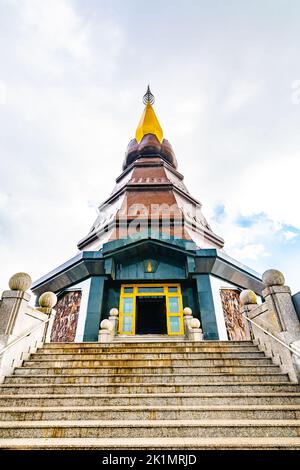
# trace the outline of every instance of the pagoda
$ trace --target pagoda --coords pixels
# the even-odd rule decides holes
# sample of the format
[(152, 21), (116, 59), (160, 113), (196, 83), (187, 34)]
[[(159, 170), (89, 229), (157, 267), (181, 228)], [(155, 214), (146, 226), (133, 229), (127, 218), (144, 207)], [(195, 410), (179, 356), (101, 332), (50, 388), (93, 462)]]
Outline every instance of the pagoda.
[(111, 194), (99, 207), (98, 216), (89, 231), (78, 243), (78, 254), (34, 283), (32, 289), (37, 295), (45, 291), (54, 291), (58, 296), (57, 312), (50, 339), (56, 342), (97, 341), (101, 320), (108, 318), (111, 308), (118, 309), (119, 315), (118, 335), (124, 339), (142, 335), (153, 335), (182, 337), (184, 333), (183, 309), (189, 306), (194, 317), (200, 319), (204, 340), (235, 340), (246, 339), (247, 333), (240, 318), (238, 300), (241, 289), (251, 289), (260, 297), (262, 289), (262, 283), (259, 275), (249, 268), (234, 260), (224, 252), (224, 239), (215, 233), (203, 215), (201, 203), (191, 195), (185, 185), (183, 176), (178, 170), (177, 160), (171, 144), (165, 138), (153, 107), (154, 99), (149, 87), (143, 99), (145, 106), (133, 140), (129, 142), (120, 175)]

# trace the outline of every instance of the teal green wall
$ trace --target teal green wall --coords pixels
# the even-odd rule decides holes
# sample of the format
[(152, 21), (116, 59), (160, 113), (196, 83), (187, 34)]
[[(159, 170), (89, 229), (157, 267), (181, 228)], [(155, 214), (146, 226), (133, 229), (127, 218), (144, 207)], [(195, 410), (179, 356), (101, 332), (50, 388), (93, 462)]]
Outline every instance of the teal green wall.
[(101, 320), (109, 317), (109, 312), (111, 308), (118, 308), (119, 310), (120, 292), (120, 285), (122, 285), (118, 282), (111, 281), (107, 281), (106, 286), (105, 284), (105, 289), (102, 307), (101, 312)]
[(131, 258), (125, 261), (120, 262), (116, 264), (116, 279), (123, 280), (151, 281), (156, 280), (173, 279), (177, 280), (186, 278), (186, 270), (185, 261), (179, 260), (175, 257), (164, 258), (160, 257), (157, 261), (158, 262), (156, 272), (149, 273), (145, 272), (144, 262), (150, 258)]
[(181, 283), (181, 287), (183, 303), (183, 307), (190, 307), (192, 310), (193, 314), (196, 318), (200, 319), (200, 315), (199, 304), (197, 296), (196, 280), (190, 279)]
[(100, 324), (101, 318), (101, 314), (104, 292), (104, 288), (106, 277), (104, 276), (99, 276), (97, 277), (92, 277), (91, 282), (88, 302), (86, 319), (84, 333), (83, 341), (88, 342), (98, 341), (98, 335)]
[(196, 281), (198, 297), (200, 309), (201, 325), (204, 335), (204, 339), (211, 340), (218, 340), (219, 338), (215, 312), (211, 287), (210, 278), (208, 274), (195, 274), (194, 277)]

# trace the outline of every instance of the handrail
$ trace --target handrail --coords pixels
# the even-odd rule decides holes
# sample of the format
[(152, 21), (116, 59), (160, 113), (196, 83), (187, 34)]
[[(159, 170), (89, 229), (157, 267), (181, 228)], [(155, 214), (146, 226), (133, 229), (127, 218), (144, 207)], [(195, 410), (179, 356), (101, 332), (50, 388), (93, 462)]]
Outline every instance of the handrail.
[(281, 344), (283, 346), (288, 349), (294, 354), (298, 357), (300, 358), (300, 350), (296, 347), (291, 347), (285, 343), (268, 331), (249, 318), (243, 313), (241, 315), (247, 320), (253, 324), (258, 328)]
[(44, 325), (50, 321), (51, 316), (50, 315), (47, 319), (33, 328), (28, 332), (22, 335), (21, 337), (17, 338), (10, 343), (0, 351), (0, 356), (2, 355), (9, 349), (20, 341), (28, 336), (29, 336), (43, 325)]

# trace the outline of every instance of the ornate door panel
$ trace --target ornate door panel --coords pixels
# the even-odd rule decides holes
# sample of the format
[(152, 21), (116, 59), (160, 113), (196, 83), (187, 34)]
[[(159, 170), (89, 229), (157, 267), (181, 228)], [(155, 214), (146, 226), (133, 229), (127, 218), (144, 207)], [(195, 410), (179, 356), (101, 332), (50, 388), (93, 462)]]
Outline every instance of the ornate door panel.
[(71, 291), (66, 293), (59, 299), (55, 308), (56, 310), (56, 314), (51, 334), (51, 342), (70, 342), (74, 341), (75, 337), (82, 294), (81, 291)]

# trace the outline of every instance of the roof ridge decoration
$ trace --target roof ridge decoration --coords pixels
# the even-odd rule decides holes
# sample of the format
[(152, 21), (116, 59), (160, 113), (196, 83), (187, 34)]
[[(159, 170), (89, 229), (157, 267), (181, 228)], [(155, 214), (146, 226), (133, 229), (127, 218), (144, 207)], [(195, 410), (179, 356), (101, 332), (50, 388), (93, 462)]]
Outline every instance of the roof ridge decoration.
[(143, 98), (143, 102), (145, 105), (145, 107), (136, 131), (136, 141), (139, 143), (146, 134), (152, 134), (156, 136), (161, 144), (163, 140), (163, 132), (156, 115), (152, 106), (155, 101), (154, 95), (151, 92), (148, 84), (147, 90)]

